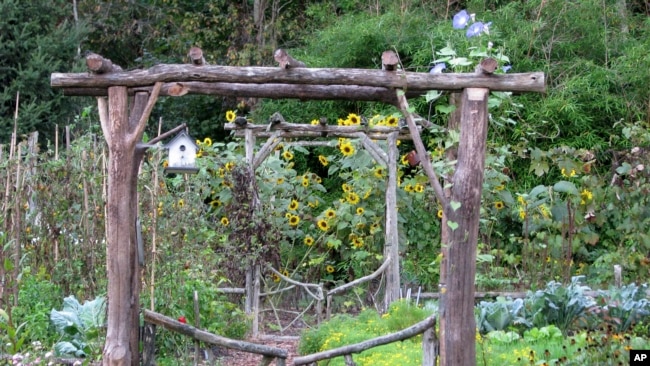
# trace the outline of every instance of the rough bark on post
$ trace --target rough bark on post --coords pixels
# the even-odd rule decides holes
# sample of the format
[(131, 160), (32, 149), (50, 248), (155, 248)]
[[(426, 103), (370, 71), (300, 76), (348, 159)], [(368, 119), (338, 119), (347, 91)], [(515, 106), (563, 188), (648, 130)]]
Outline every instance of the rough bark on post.
[(386, 239), (384, 250), (384, 256), (392, 259), (386, 271), (386, 284), (384, 300), (384, 308), (388, 309), (391, 303), (399, 298), (400, 281), (399, 270), (398, 226), (397, 225), (397, 200), (396, 196), (397, 192), (397, 149), (396, 144), (398, 132), (392, 132), (387, 139), (388, 159), (388, 179), (386, 191)]
[[(444, 335), (447, 329), (448, 325), (445, 314), (445, 310), (447, 305), (446, 296), (447, 267), (448, 249), (450, 229), (447, 223), (447, 216), (443, 214), (441, 225), (441, 252), (442, 258), (440, 263), (439, 284), (440, 297), (439, 302), (439, 312), (440, 316), (438, 341), (439, 343), (439, 354), (442, 354), (446, 348)], [(457, 108), (449, 114), (447, 130), (458, 132), (460, 124), (462, 105), (462, 94), (457, 92), (452, 92), (449, 97), (449, 103)], [(447, 161), (457, 161), (457, 148), (453, 147), (445, 151)], [(451, 181), (445, 178), (443, 193), (447, 203), (451, 195)], [(449, 324), (452, 329), (453, 325)]]
[(480, 213), (480, 205), (485, 162), (487, 130), (487, 100), (490, 90), (481, 88), (469, 88), (463, 91), (462, 98), (460, 136), (457, 167), (452, 179), (453, 184), (450, 203), (444, 208), (448, 219), (447, 225), (450, 229), (449, 235), (446, 284), (445, 295), (446, 306), (443, 320), (454, 327), (447, 326), (443, 334), (445, 350), (441, 354), (440, 366), (470, 366), (476, 364), (474, 303), (476, 262), (476, 251)]
[(135, 244), (132, 240), (135, 235), (134, 227), (132, 187), (136, 184), (136, 176), (132, 172), (137, 166), (135, 159), (135, 141), (128, 141), (129, 128), (128, 117), (128, 100), (126, 87), (109, 87), (108, 124), (105, 128), (106, 137), (109, 144), (107, 215), (107, 270), (109, 279), (108, 290), (108, 324), (106, 340), (103, 356), (103, 365), (138, 365), (138, 337), (133, 343), (131, 333), (138, 327), (137, 318), (140, 303), (135, 301), (139, 297), (137, 292), (138, 286), (134, 288), (133, 283), (138, 274), (134, 271), (137, 256), (136, 255)]

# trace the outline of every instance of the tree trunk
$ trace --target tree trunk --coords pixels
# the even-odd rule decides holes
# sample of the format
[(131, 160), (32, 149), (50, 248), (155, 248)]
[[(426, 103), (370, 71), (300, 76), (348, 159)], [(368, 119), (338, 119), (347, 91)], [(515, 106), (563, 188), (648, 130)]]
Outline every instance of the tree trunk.
[(480, 206), (485, 160), (487, 129), (487, 98), (490, 90), (479, 88), (468, 88), (463, 91), (462, 98), (460, 136), (457, 167), (452, 180), (453, 185), (449, 207), (445, 208), (449, 233), (448, 256), (446, 266), (446, 288), (440, 289), (445, 292), (445, 304), (453, 306), (445, 306), (441, 321), (446, 322), (445, 330), (441, 336), (445, 338), (443, 342), (444, 350), (441, 354), (441, 366), (463, 366), (476, 365), (474, 302), (476, 263), (476, 251), (480, 213)]

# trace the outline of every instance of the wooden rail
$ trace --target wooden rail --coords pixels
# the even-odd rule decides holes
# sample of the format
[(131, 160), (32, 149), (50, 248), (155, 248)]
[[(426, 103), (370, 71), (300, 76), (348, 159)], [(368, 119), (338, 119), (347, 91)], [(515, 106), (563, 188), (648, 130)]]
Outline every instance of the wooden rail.
[(286, 350), (274, 347), (236, 340), (216, 335), (196, 328), (190, 325), (185, 324), (156, 312), (148, 310), (143, 310), (144, 318), (145, 322), (159, 325), (166, 329), (188, 336), (203, 342), (237, 350), (263, 355), (262, 365), (267, 365), (275, 358), (277, 366), (285, 366), (288, 353)]
[[(315, 365), (316, 362), (341, 356), (344, 356), (346, 360), (346, 365), (354, 365), (351, 354), (355, 353), (359, 353), (371, 348), (395, 342), (404, 340), (425, 332), (430, 329), (432, 330), (435, 326), (436, 320), (434, 316), (432, 316), (416, 324), (401, 331), (382, 336), (358, 343), (304, 356), (294, 358), (293, 366), (308, 365)], [(435, 342), (423, 342), (423, 346), (431, 346), (430, 350), (435, 350)], [(425, 351), (425, 355), (432, 353)]]

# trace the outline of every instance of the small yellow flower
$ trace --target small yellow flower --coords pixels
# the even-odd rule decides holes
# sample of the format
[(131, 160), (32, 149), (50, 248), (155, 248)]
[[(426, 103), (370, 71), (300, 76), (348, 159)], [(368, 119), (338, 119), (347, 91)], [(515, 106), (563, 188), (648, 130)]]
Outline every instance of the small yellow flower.
[(309, 123), (312, 125), (318, 125), (320, 124), (318, 119), (314, 119)]
[(361, 120), (359, 116), (353, 113), (350, 113), (347, 117), (347, 119), (345, 120), (349, 121), (349, 125), (359, 125)]
[(576, 170), (574, 169), (572, 169), (568, 174), (565, 168), (562, 168), (561, 171), (561, 175), (564, 177), (574, 177), (576, 174)]
[(402, 157), (400, 159), (400, 163), (403, 165), (407, 165), (409, 164), (408, 159), (408, 154), (404, 154), (406, 155), (402, 155)]
[(274, 282), (280, 282), (281, 278), (277, 274), (273, 273), (272, 276), (273, 283)]
[(352, 191), (352, 187), (346, 183), (343, 183), (342, 186), (341, 185), (343, 191), (347, 193)]
[(303, 241), (306, 246), (312, 246), (314, 242), (314, 238), (308, 235), (308, 236), (305, 237)]
[(213, 200), (210, 203), (210, 205), (212, 208), (216, 208), (220, 206), (222, 205), (220, 204), (222, 204), (220, 200)]
[(498, 201), (494, 202), (494, 207), (498, 210), (500, 210), (504, 208), (504, 203), (501, 201)]
[(353, 247), (358, 249), (359, 248), (363, 247), (364, 243), (363, 239), (359, 237), (355, 237), (352, 241)]
[(229, 109), (226, 113), (226, 119), (228, 122), (232, 122), (234, 121), (236, 117), (236, 113), (234, 111), (230, 110)]
[(299, 207), (299, 202), (297, 200), (293, 199), (292, 199), (289, 204), (288, 207), (289, 210), (294, 211), (298, 209)]
[(582, 189), (584, 190), (580, 193), (581, 200), (581, 204), (583, 204), (583, 205), (589, 202), (593, 199), (593, 195), (592, 192), (586, 189)]
[(203, 155), (203, 150), (201, 149), (199, 149), (196, 154), (196, 158), (201, 158)]
[(319, 155), (319, 157), (318, 157), (320, 162), (323, 166), (327, 166), (329, 163), (328, 158), (323, 155)]
[(294, 156), (289, 150), (285, 150), (282, 155), (283, 158), (287, 161), (288, 161), (292, 160)]
[(295, 215), (291, 215), (289, 218), (289, 225), (294, 227), (298, 225), (300, 221), (300, 217)]
[(386, 119), (386, 125), (390, 127), (397, 127), (398, 125), (398, 118), (394, 116), (391, 116)]
[(310, 182), (309, 183), (309, 179), (305, 178), (303, 178), (301, 182), (301, 185), (304, 187), (308, 187)]
[(440, 208), (437, 212), (437, 216), (440, 220), (441, 219), (443, 218), (443, 210), (441, 209)]
[(203, 143), (206, 147), (210, 147), (212, 144), (212, 140), (208, 137), (206, 137), (203, 142)]
[(314, 208), (318, 207), (319, 203), (318, 199), (313, 201), (308, 201), (308, 205), (310, 208)]
[(376, 178), (380, 178), (380, 179), (384, 177), (385, 173), (385, 171), (383, 167), (377, 167), (376, 169), (375, 167), (374, 173), (373, 173)]
[(330, 228), (328, 223), (326, 220), (320, 219), (322, 220), (318, 220), (317, 224), (318, 228), (322, 231), (327, 232), (329, 229)]
[(220, 221), (223, 226), (228, 226), (229, 224), (229, 219), (226, 217), (222, 217)]
[(280, 185), (284, 183), (284, 181), (285, 181), (283, 177), (279, 177), (281, 178), (277, 178), (276, 183), (276, 184)]
[(329, 219), (332, 219), (336, 217), (336, 212), (332, 209), (330, 208), (325, 211), (325, 217)]
[(526, 218), (527, 214), (525, 209), (524, 208), (520, 208), (518, 214), (520, 219), (523, 220)]
[(184, 206), (184, 200), (182, 199), (180, 199), (177, 204), (178, 204), (178, 207), (181, 208)]
[(164, 160), (163, 163), (163, 168), (167, 168), (169, 164), (167, 160)]
[(340, 150), (344, 156), (348, 157), (354, 155), (355, 153), (355, 149), (353, 145), (349, 143), (345, 143), (347, 144), (343, 144), (340, 146)]
[(495, 187), (495, 190), (500, 191), (504, 190), (505, 188), (505, 184), (502, 183), (501, 185)]
[(527, 206), (527, 202), (523, 196), (518, 196), (517, 199), (518, 203), (525, 206), (526, 204)]
[(333, 266), (329, 265), (327, 265), (326, 268), (326, 272), (331, 274), (332, 273), (336, 270), (335, 269)]
[(231, 171), (234, 168), (235, 164), (234, 162), (228, 162), (227, 164), (226, 162), (225, 168), (227, 171)]
[(424, 186), (422, 185), (423, 184), (417, 183), (414, 188), (414, 191), (418, 193), (422, 193), (424, 190)]
[(351, 204), (356, 205), (358, 202), (359, 204), (359, 196), (354, 192), (349, 192), (346, 196), (346, 200)]
[(356, 214), (359, 215), (363, 215), (365, 211), (366, 210), (362, 207), (358, 207), (356, 210)]
[(407, 192), (413, 192), (414, 190), (413, 186), (411, 184), (407, 184), (404, 189)]

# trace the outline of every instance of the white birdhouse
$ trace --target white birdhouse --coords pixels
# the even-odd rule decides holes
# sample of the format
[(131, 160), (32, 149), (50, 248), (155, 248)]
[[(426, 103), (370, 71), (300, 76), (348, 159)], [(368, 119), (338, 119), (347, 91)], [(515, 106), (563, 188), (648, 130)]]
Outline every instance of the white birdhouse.
[(190, 173), (192, 174), (198, 172), (198, 168), (196, 166), (196, 156), (198, 148), (194, 141), (188, 134), (183, 131), (175, 136), (165, 147), (168, 151), (168, 165), (164, 171), (168, 173)]

